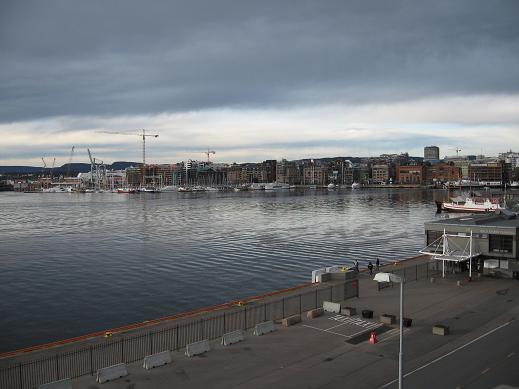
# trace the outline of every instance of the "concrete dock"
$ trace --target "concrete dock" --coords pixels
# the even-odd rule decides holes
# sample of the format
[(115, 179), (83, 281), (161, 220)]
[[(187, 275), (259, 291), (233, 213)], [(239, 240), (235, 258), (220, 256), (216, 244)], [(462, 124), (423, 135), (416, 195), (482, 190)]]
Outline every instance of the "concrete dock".
[[(379, 319), (380, 314), (392, 314), (398, 316), (399, 287), (389, 288), (378, 291), (377, 284), (364, 274), (360, 281), (360, 297), (347, 300), (342, 305), (357, 307), (357, 313), (366, 308), (374, 311), (373, 320), (356, 316), (350, 317), (329, 313), (311, 320), (304, 318), (303, 322), (286, 328), (276, 323), (276, 331), (262, 336), (253, 336), (251, 332), (246, 332), (244, 341), (227, 347), (220, 345), (219, 341), (210, 342), (211, 351), (188, 359), (183, 350), (172, 352), (172, 363), (152, 370), (144, 370), (141, 361), (128, 365), (128, 376), (103, 384), (97, 384), (93, 375), (73, 380), (73, 387), (86, 389), (105, 388), (250, 388), (397, 388), (399, 324), (382, 326)], [(519, 281), (481, 277), (469, 283), (462, 275), (446, 280), (438, 279), (432, 284), (429, 279), (406, 283), (404, 317), (412, 318), (412, 326), (404, 330), (404, 369), (406, 388), (492, 388), (502, 384), (517, 386), (519, 382), (519, 372), (516, 368), (519, 362)], [(450, 332), (447, 336), (432, 335), (432, 327), (435, 323), (449, 326)], [(367, 340), (372, 329), (378, 332), (378, 343), (370, 344)]]

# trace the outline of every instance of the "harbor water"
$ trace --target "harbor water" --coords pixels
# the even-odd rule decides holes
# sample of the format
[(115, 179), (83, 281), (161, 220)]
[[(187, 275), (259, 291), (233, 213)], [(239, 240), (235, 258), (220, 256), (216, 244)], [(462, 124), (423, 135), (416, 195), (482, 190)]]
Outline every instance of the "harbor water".
[(432, 191), (399, 189), (355, 190), (215, 193), (76, 194), (72, 193), (38, 194), (0, 193), (0, 351), (7, 351), (169, 315), (180, 312), (288, 287), (309, 281), (312, 270), (327, 265), (352, 263), (356, 258), (364, 267), (369, 260), (393, 261), (416, 255), (424, 244), (423, 223), (436, 217), (435, 197), (443, 194)]

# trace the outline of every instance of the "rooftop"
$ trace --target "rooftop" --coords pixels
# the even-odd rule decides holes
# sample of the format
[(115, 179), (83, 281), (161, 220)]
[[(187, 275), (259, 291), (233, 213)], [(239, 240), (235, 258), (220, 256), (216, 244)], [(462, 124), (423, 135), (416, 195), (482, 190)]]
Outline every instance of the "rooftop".
[(507, 210), (497, 210), (495, 214), (479, 215), (466, 215), (459, 217), (447, 219), (443, 219), (425, 223), (427, 224), (465, 226), (484, 226), (507, 227), (512, 227), (519, 228), (519, 219), (515, 213)]

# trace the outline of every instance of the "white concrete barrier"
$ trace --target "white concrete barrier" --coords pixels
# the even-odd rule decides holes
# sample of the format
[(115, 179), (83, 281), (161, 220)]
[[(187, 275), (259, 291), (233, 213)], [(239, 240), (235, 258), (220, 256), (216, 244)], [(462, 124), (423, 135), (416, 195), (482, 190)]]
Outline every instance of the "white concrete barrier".
[(68, 379), (65, 379), (44, 384), (38, 386), (38, 389), (72, 389), (71, 378), (66, 378)]
[(259, 336), (272, 332), (275, 330), (273, 321), (268, 321), (256, 324), (254, 331), (254, 335)]
[(341, 311), (341, 306), (339, 303), (335, 303), (326, 301), (323, 302), (323, 307), (324, 311), (329, 312), (336, 313), (340, 313)]
[(108, 367), (97, 370), (97, 375), (96, 382), (101, 383), (114, 380), (128, 375), (126, 364), (122, 363)]
[(326, 268), (319, 268), (321, 269), (313, 270), (312, 273), (312, 283), (315, 283), (320, 282), (320, 276), (325, 273), (326, 273)]
[(207, 340), (203, 340), (201, 341), (192, 343), (187, 345), (186, 348), (185, 355), (189, 357), (190, 357), (204, 353), (209, 351), (210, 350), (209, 341)]
[(244, 338), (242, 330), (237, 330), (227, 333), (225, 333), (222, 338), (221, 344), (225, 346), (240, 342), (244, 340)]
[(147, 356), (145, 356), (143, 363), (143, 368), (147, 369), (147, 370), (167, 364), (171, 363), (172, 361), (170, 351), (168, 350), (169, 351), (165, 351)]

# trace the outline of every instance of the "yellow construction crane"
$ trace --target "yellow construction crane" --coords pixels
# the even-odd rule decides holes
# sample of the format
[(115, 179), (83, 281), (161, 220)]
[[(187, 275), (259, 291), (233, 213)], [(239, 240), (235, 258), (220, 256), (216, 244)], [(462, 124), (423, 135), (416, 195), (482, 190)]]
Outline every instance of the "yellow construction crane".
[(146, 134), (146, 130), (145, 129), (141, 129), (142, 133), (135, 133), (117, 132), (103, 131), (99, 131), (99, 133), (112, 134), (122, 135), (137, 136), (142, 137), (142, 155), (143, 167), (145, 166), (146, 162), (146, 137), (152, 137), (156, 138), (160, 135), (156, 134)]

